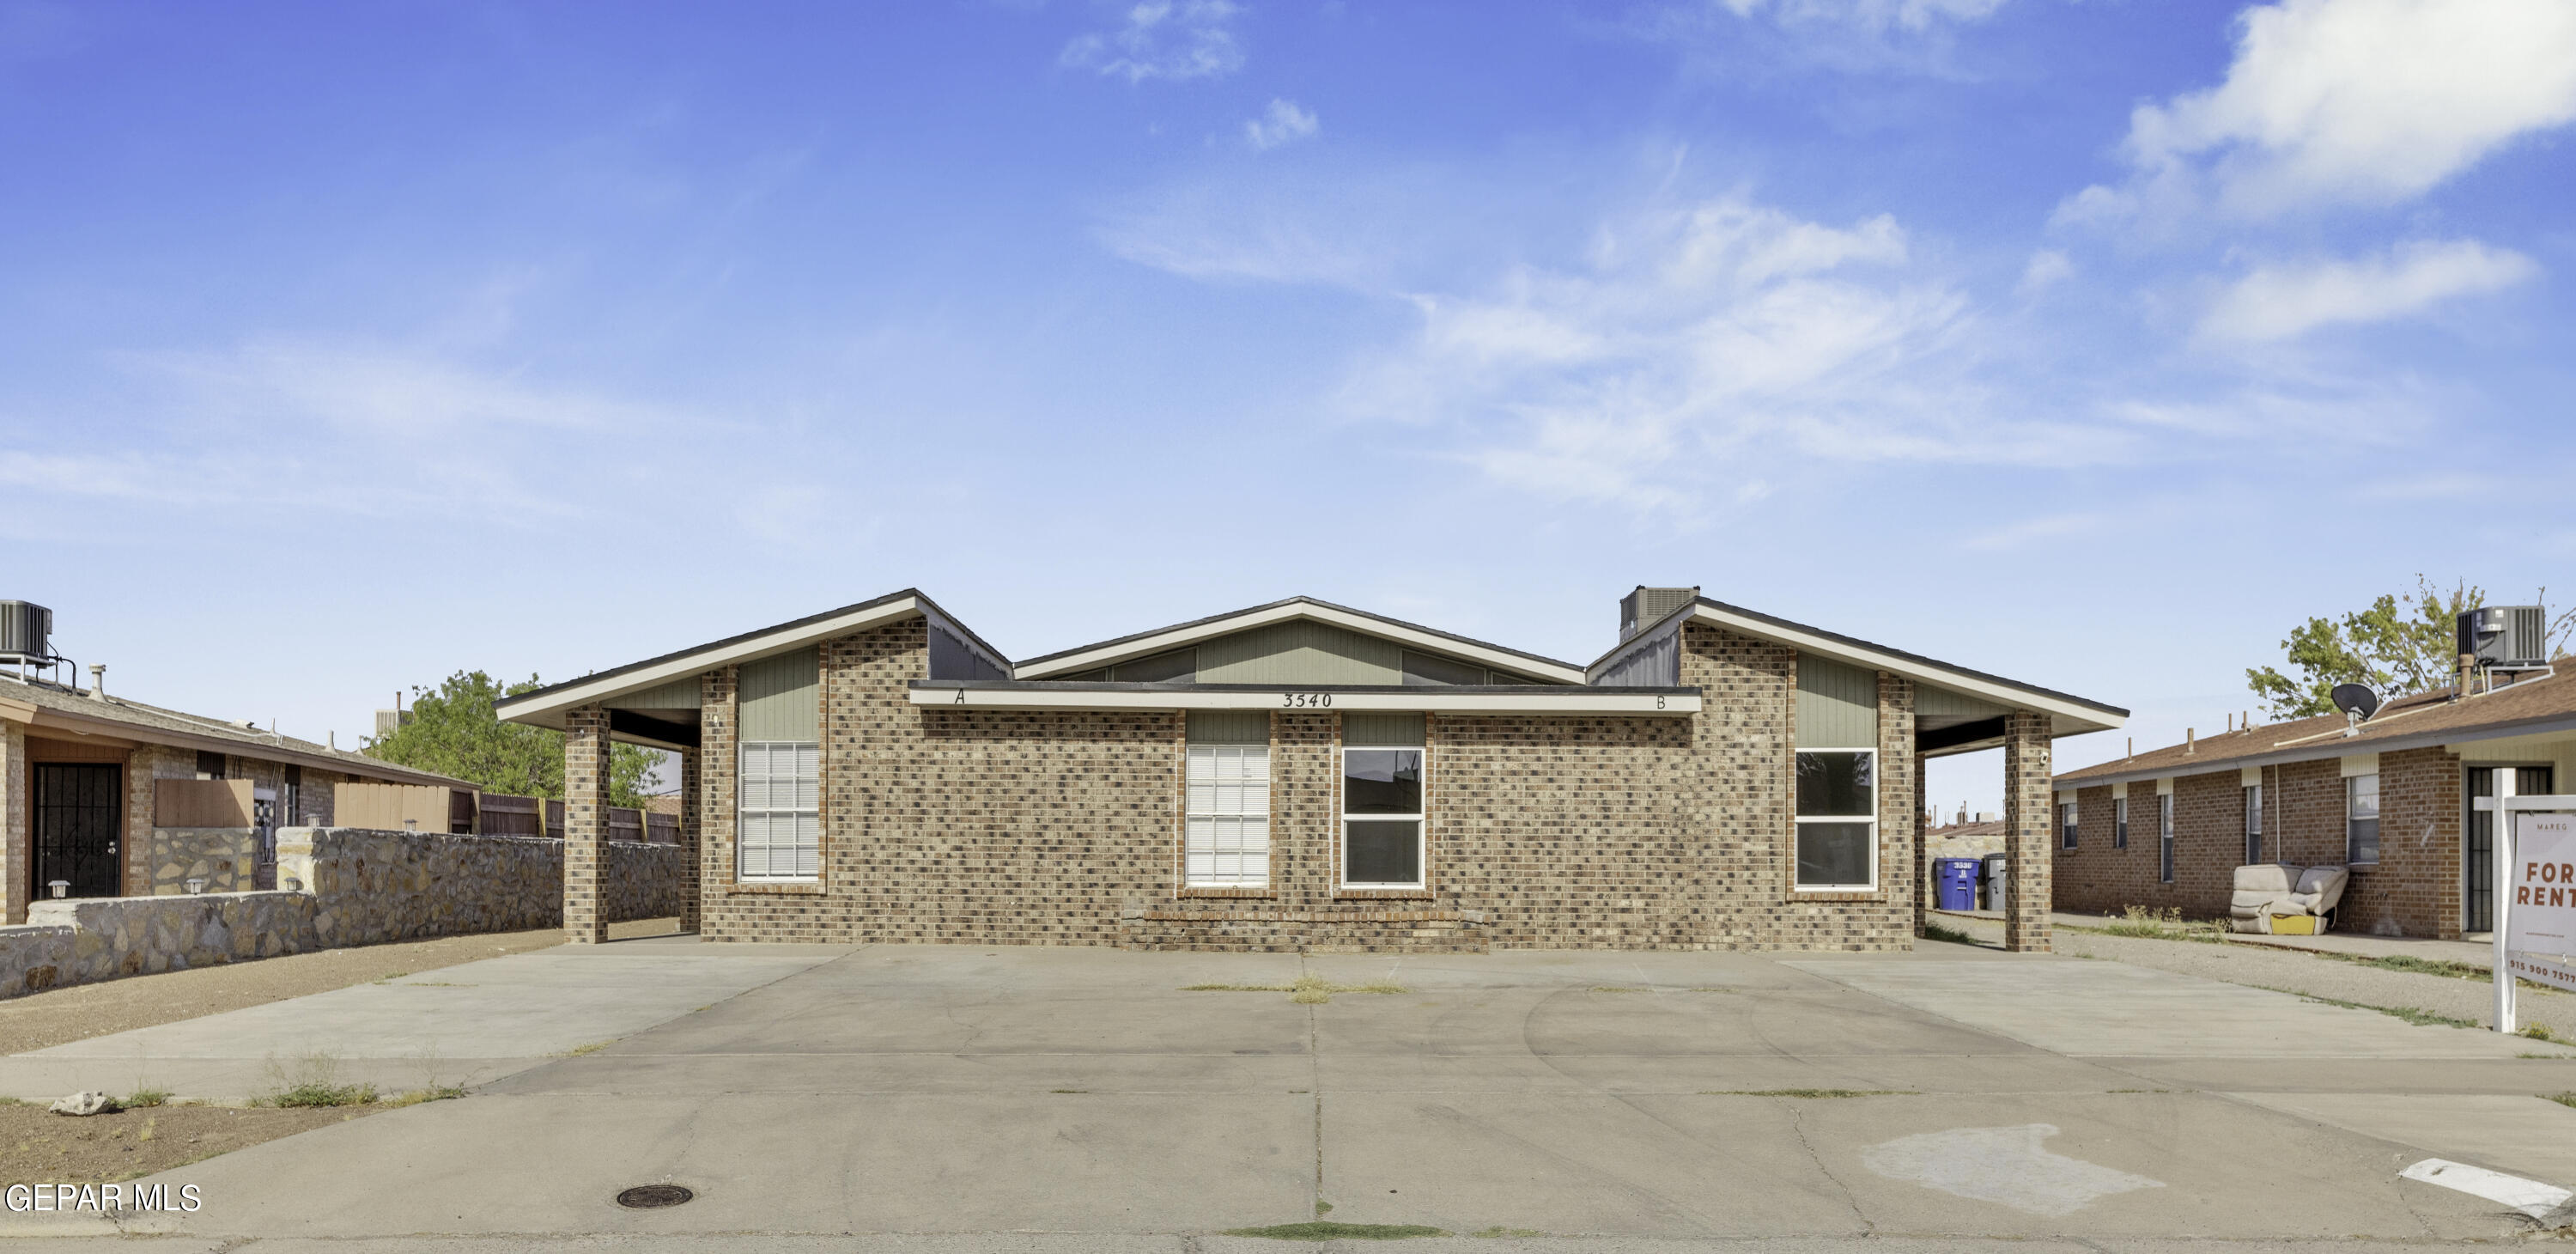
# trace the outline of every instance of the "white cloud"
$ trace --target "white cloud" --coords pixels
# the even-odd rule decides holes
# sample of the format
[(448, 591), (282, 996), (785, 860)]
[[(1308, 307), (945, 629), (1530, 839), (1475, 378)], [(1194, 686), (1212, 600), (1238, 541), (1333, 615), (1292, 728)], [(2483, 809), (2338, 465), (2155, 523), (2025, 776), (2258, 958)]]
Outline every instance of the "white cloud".
[(1418, 335), (1361, 370), (1344, 389), (1344, 406), (1356, 415), (1382, 420), (1457, 423), (1473, 431), (1462, 456), (1496, 478), (1553, 498), (1691, 510), (1713, 483), (1737, 493), (1771, 491), (1770, 465), (1812, 465), (1820, 461), (2081, 464), (2120, 457), (2132, 441), (2119, 424), (2081, 425), (1998, 414), (1967, 375), (1981, 331), (1957, 289), (1912, 275), (1906, 233), (1885, 215), (1835, 228), (1732, 196), (1636, 216), (1604, 231), (1581, 269), (1516, 268), (1480, 294), (1411, 296), (1421, 320)]
[(1154, 78), (1182, 80), (1223, 76), (1240, 68), (1245, 56), (1231, 25), (1242, 9), (1230, 0), (1141, 0), (1126, 11), (1122, 25), (1114, 31), (1086, 34), (1069, 42), (1060, 55), (1060, 63), (1138, 82)]
[(2470, 240), (2409, 242), (2383, 254), (2356, 260), (2331, 260), (2257, 267), (2231, 286), (2212, 306), (2199, 325), (2202, 336), (2217, 340), (2272, 341), (2294, 337), (2322, 325), (2384, 321), (2420, 312), (2444, 300), (2496, 291), (2531, 278), (2538, 268), (2527, 256)]
[(141, 390), (135, 410), (112, 419), (134, 430), (139, 451), (71, 455), (0, 444), (0, 485), (63, 501), (124, 502), (186, 514), (335, 511), (367, 518), (474, 511), (484, 517), (528, 526), (607, 502), (659, 472), (648, 467), (673, 448), (722, 443), (736, 424), (569, 386), (541, 384), (420, 350), (309, 339), (272, 338), (224, 351), (124, 355), (117, 358)]
[(1883, 31), (1893, 28), (1920, 31), (1940, 21), (1964, 22), (1982, 20), (2001, 8), (2006, 0), (1714, 0), (1715, 5), (1740, 18), (1767, 16), (1785, 25), (1812, 23), (1846, 25), (1873, 31)]
[(1973, 534), (1960, 541), (1964, 547), (1975, 550), (2000, 551), (2023, 549), (2100, 530), (2108, 520), (2100, 513), (2062, 513), (2021, 520)]
[(2420, 195), (2518, 137), (2576, 121), (2576, 5), (2564, 0), (2281, 0), (2240, 14), (2236, 55), (2223, 84), (2136, 109), (2124, 149), (2134, 173), (2125, 185), (2089, 187), (2061, 208), (2067, 220), (2116, 220), (2140, 213), (2175, 213), (2212, 201), (2233, 214), (2261, 217), (2327, 203), (2391, 204)]
[(2052, 249), (2042, 249), (2034, 253), (2027, 262), (2018, 287), (2026, 295), (2046, 290), (2073, 276), (2076, 267), (2066, 252)]
[(1958, 31), (1992, 17), (2007, 0), (1677, 0), (1643, 9), (1625, 24), (1637, 35), (1678, 46), (1704, 72), (1735, 82), (1813, 67), (1852, 73), (1890, 72), (1963, 77), (1952, 53)]
[(335, 427), (365, 428), (386, 436), (451, 438), (467, 429), (516, 428), (605, 429), (627, 427), (659, 417), (649, 408), (577, 391), (548, 388), (405, 351), (271, 339), (224, 353), (169, 355), (137, 359), (145, 366), (186, 385), (201, 412), (273, 421), (307, 420)]
[(1294, 141), (1312, 137), (1318, 133), (1319, 122), (1315, 114), (1284, 98), (1273, 98), (1263, 116), (1245, 122), (1246, 140), (1255, 151), (1265, 151)]

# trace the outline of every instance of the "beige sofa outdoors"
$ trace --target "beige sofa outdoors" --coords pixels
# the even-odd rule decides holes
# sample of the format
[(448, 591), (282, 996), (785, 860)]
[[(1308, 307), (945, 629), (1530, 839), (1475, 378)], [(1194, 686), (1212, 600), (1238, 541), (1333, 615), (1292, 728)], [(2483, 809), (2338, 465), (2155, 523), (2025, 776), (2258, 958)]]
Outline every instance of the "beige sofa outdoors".
[[(2230, 913), (2230, 927), (2235, 932), (2268, 934), (2274, 931), (2273, 918), (2307, 916), (2322, 918), (2334, 912), (2349, 881), (2349, 868), (2337, 864), (2304, 868), (2276, 863), (2240, 866), (2235, 872)], [(2314, 930), (2326, 930), (2322, 922)]]

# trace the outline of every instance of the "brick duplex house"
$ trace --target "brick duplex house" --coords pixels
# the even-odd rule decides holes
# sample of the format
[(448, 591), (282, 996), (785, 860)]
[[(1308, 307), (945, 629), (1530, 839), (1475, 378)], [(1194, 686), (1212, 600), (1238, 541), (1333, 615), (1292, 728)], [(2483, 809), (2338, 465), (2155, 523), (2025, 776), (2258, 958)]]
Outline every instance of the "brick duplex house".
[(2491, 928), (2492, 812), (2496, 796), (2550, 794), (2576, 770), (2576, 675), (2542, 675), (2456, 699), (2447, 687), (2391, 702), (2356, 726), (2339, 714), (2243, 728), (2141, 753), (2057, 776), (2056, 898), (2062, 909), (2112, 912), (2134, 904), (2199, 917), (2225, 917), (2235, 867), (2264, 862), (2352, 867), (2337, 926), (2343, 930), (2452, 939)]
[(1922, 759), (2001, 745), (2009, 757), (2008, 818), (2020, 843), (2013, 944), (2045, 948), (2049, 755), (2054, 737), (2119, 726), (2126, 711), (1725, 605), (1683, 589), (1640, 589), (1622, 602), (1621, 643), (1587, 667), (1302, 597), (1013, 662), (919, 592), (904, 592), (595, 674), (503, 702), (501, 717), (568, 733), (566, 921), (576, 940), (601, 940), (598, 874), (606, 746), (616, 739), (680, 752), (685, 843), (699, 849), (695, 928), (709, 939), (1085, 944), (1208, 949), (1478, 950), (1496, 946), (1907, 949), (1918, 931)]

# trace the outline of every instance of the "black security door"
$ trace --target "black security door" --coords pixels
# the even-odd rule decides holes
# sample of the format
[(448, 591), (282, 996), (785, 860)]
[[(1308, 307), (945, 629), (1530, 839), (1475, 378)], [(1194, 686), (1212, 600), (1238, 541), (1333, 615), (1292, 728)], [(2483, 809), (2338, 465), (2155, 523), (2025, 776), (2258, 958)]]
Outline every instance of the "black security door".
[(51, 881), (68, 881), (70, 897), (116, 896), (120, 893), (118, 848), (121, 766), (86, 764), (38, 764), (34, 766), (33, 894), (40, 899), (52, 896)]
[[(2542, 767), (2474, 767), (2469, 769), (2470, 812), (2468, 838), (2464, 843), (2464, 932), (2485, 932), (2493, 930), (2493, 901), (2496, 801), (2499, 796), (2541, 796), (2554, 791), (2554, 768)], [(2499, 791), (2499, 784), (2509, 785), (2509, 791)]]

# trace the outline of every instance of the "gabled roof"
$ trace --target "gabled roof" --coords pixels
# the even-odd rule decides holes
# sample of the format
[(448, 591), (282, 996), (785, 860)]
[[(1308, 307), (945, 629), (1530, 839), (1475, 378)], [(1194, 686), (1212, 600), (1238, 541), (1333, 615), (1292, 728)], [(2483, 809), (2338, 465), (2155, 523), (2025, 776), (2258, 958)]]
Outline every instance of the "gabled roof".
[(1491, 667), (1567, 684), (1584, 683), (1584, 670), (1578, 665), (1303, 596), (1296, 597), (1086, 645), (1023, 661), (1013, 671), (1017, 679), (1034, 680), (1082, 672), (1191, 645), (1205, 640), (1286, 621), (1306, 619), (1472, 661)]
[(1884, 671), (2006, 707), (2050, 714), (2053, 737), (2121, 727), (2129, 710), (1937, 660), (1718, 601), (1701, 596), (1649, 624), (1586, 668), (1588, 676), (1602, 674), (1628, 653), (1644, 647), (1690, 619), (1707, 622), (1734, 633), (1779, 644), (1860, 667)]
[(917, 616), (927, 618), (983, 651), (1006, 675), (1010, 669), (1009, 658), (970, 631), (917, 589), (907, 589), (866, 601), (588, 675), (495, 702), (496, 715), (504, 721), (562, 729), (566, 710), (589, 704), (614, 704), (616, 699), (706, 671), (792, 651), (856, 631)]
[(2576, 672), (2523, 680), (2453, 702), (2448, 687), (2391, 700), (2347, 737), (2347, 720), (2341, 713), (2307, 717), (2199, 738), (2189, 743), (2166, 746), (2056, 776), (2057, 787), (2094, 786), (2241, 768), (2532, 735), (2576, 734)]
[(31, 736), (76, 742), (91, 738), (222, 752), (266, 761), (331, 770), (371, 779), (397, 783), (473, 787), (464, 781), (238, 723), (231, 723), (111, 696), (0, 674), (0, 720), (21, 724)]

